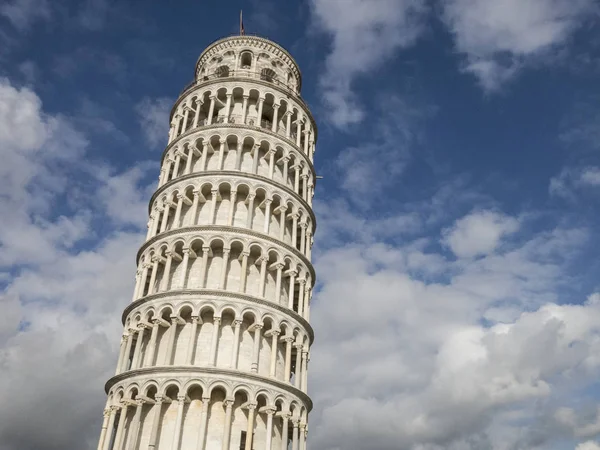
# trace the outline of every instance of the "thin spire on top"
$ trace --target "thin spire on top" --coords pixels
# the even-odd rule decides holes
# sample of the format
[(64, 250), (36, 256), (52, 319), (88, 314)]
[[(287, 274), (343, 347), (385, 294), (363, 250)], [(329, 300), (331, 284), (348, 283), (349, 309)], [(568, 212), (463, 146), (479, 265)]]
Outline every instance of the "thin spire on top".
[(242, 10), (240, 10), (240, 34), (241, 36), (245, 35), (245, 31), (243, 23), (243, 17)]

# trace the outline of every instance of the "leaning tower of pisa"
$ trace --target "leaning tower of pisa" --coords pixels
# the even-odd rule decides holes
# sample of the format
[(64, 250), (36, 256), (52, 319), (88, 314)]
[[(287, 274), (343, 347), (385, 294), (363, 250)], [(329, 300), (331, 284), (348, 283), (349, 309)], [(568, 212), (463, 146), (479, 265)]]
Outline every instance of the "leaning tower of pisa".
[(307, 420), (312, 404), (307, 394), (307, 369), (313, 334), (309, 321), (311, 294), (315, 276), (310, 256), (316, 222), (311, 206), (315, 181), (313, 158), (317, 134), (313, 117), (301, 97), (301, 73), (289, 53), (271, 40), (249, 36), (233, 36), (213, 42), (198, 58), (193, 82), (184, 89), (172, 109), (168, 144), (163, 154), (158, 187), (150, 201), (147, 239), (137, 253), (138, 270), (133, 298), (122, 314), (124, 326), (116, 373), (106, 384), (107, 400), (98, 450), (269, 450), (306, 450)]

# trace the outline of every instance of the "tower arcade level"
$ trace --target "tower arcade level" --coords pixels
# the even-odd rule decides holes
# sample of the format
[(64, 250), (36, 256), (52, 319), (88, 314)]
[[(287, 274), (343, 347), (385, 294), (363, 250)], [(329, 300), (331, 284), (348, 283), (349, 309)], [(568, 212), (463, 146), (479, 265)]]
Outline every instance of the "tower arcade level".
[(315, 276), (310, 256), (316, 224), (312, 206), (315, 182), (313, 162), (317, 132), (312, 115), (300, 96), (302, 76), (293, 58), (281, 46), (260, 37), (234, 36), (215, 41), (199, 56), (193, 82), (182, 91), (171, 112), (168, 144), (162, 157), (158, 187), (150, 200), (147, 236), (137, 255), (136, 282), (132, 300), (123, 313), (124, 327), (115, 375), (106, 383), (107, 399), (98, 450), (287, 450), (305, 450), (309, 413), (313, 405), (307, 394), (307, 371), (313, 331), (309, 323), (311, 297)]

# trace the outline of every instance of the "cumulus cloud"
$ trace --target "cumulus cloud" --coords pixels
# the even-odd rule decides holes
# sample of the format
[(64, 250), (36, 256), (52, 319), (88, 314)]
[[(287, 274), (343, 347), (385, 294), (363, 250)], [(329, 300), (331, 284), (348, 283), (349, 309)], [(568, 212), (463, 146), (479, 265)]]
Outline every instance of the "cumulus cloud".
[[(386, 234), (370, 234), (366, 240), (341, 243), (318, 253), (316, 264), (321, 284), (310, 315), (319, 338), (312, 349), (310, 386), (316, 409), (311, 419), (311, 445), (328, 450), (339, 448), (388, 450), (402, 448), (414, 450), (525, 448), (543, 448), (559, 431), (548, 429), (537, 445), (524, 445), (538, 425), (542, 427), (548, 410), (531, 410), (530, 402), (539, 401), (540, 405), (571, 390), (571, 378), (592, 386), (600, 367), (598, 358), (600, 307), (595, 294), (581, 304), (558, 304), (556, 294), (567, 280), (559, 280), (570, 254), (581, 248), (586, 239), (579, 230), (554, 229), (534, 236), (508, 250), (499, 245), (500, 235), (517, 230), (518, 220), (502, 214), (486, 212), (461, 222), (460, 230), (487, 227), (495, 228), (474, 246), (458, 247), (468, 254), (482, 254), (481, 260), (451, 261), (426, 244), (419, 245), (432, 231), (427, 228), (422, 238), (413, 233), (396, 245), (382, 240)], [(325, 225), (325, 233), (335, 233), (339, 228)], [(428, 268), (435, 261), (435, 275), (418, 267)], [(492, 309), (501, 320), (493, 319)]]
[(587, 166), (583, 167), (566, 167), (557, 175), (551, 178), (549, 185), (549, 193), (553, 196), (563, 198), (569, 200), (575, 200), (578, 193), (585, 189), (597, 188), (600, 184), (600, 168), (593, 166)]
[(320, 81), (324, 101), (330, 112), (329, 118), (338, 128), (362, 121), (364, 112), (353, 91), (352, 82), (357, 76), (376, 71), (383, 62), (392, 57), (397, 50), (412, 45), (423, 29), (423, 18), (427, 9), (425, 0), (377, 0), (368, 2), (360, 0), (311, 0), (310, 5), (313, 21), (316, 27), (332, 37), (331, 50), (325, 62), (325, 71)]
[(464, 70), (476, 76), (483, 88), (488, 91), (492, 91), (511, 78), (532, 58), (543, 56), (551, 50), (564, 45), (574, 32), (581, 26), (587, 15), (595, 8), (593, 0), (506, 0), (501, 2), (486, 0), (443, 0), (443, 19), (454, 36), (456, 50), (465, 56)]
[(600, 444), (594, 441), (588, 441), (578, 445), (575, 450), (600, 450)]
[(154, 99), (146, 97), (136, 105), (135, 110), (138, 116), (138, 120), (147, 143), (149, 144), (151, 151), (161, 145), (167, 143), (165, 139), (168, 133), (170, 111), (173, 103), (171, 99), (165, 97)]
[(489, 254), (495, 250), (501, 242), (503, 237), (518, 230), (519, 226), (519, 221), (515, 218), (491, 211), (477, 211), (456, 221), (452, 228), (444, 230), (444, 242), (456, 256), (460, 258), (480, 256)]
[(10, 21), (14, 27), (20, 30), (24, 30), (30, 27), (35, 22), (39, 20), (47, 20), (51, 18), (51, 10), (50, 5), (47, 0), (12, 0), (14, 1), (9, 1), (0, 6), (0, 14)]
[[(124, 222), (108, 208), (111, 202), (89, 201), (97, 192), (109, 194), (121, 186), (145, 193), (147, 188), (140, 181), (144, 165), (122, 174), (108, 167), (100, 170), (101, 176), (90, 176), (100, 166), (86, 158), (89, 142), (66, 117), (46, 114), (37, 95), (29, 89), (15, 87), (7, 80), (0, 80), (0, 173), (5, 181), (0, 189), (0, 214), (4, 218), (0, 230), (0, 303), (4, 306), (0, 324), (0, 402), (11, 407), (3, 409), (0, 424), (0, 446), (1, 450), (76, 449), (95, 447), (105, 397), (101, 387), (114, 369), (120, 327), (120, 311), (130, 298), (135, 267), (132, 259), (143, 237), (137, 225), (144, 220), (135, 216), (144, 212), (135, 193), (120, 199), (122, 207), (132, 207), (129, 230), (118, 227)], [(106, 222), (109, 217), (115, 217), (113, 227), (103, 231), (92, 223)]]

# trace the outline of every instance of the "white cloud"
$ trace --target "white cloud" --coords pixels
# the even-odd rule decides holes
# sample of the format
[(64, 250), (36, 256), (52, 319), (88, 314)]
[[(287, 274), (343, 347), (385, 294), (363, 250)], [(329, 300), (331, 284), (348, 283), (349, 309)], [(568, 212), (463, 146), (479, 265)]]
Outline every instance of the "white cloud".
[[(576, 389), (593, 384), (600, 369), (600, 336), (595, 325), (600, 318), (598, 295), (591, 296), (583, 305), (558, 305), (556, 293), (569, 278), (562, 279), (565, 261), (585, 243), (582, 231), (557, 229), (536, 235), (506, 252), (499, 252), (497, 235), (484, 239), (486, 255), (482, 259), (453, 262), (419, 244), (420, 238), (403, 238), (398, 246), (381, 242), (378, 235), (367, 232), (367, 239), (339, 245), (319, 253), (316, 264), (321, 286), (313, 304), (311, 315), (318, 339), (312, 350), (310, 387), (316, 409), (311, 416), (311, 445), (327, 450), (338, 448), (388, 450), (400, 448), (427, 450), (451, 449), (466, 450), (518, 448), (546, 448), (541, 444), (552, 442), (559, 430), (547, 429), (537, 446), (523, 444), (542, 423), (547, 410), (531, 409), (530, 404), (545, 405), (548, 399), (568, 395), (574, 378), (582, 382)], [(413, 270), (409, 263), (419, 253), (425, 266), (429, 264), (427, 256), (436, 261), (436, 277)], [(515, 230), (518, 221), (498, 212), (492, 221), (482, 221), (486, 225), (504, 224), (504, 229)], [(482, 327), (482, 322), (491, 308), (503, 313), (502, 322)], [(326, 232), (334, 233), (336, 228), (323, 224)]]
[(576, 450), (600, 450), (600, 444), (594, 441), (588, 441), (578, 445), (575, 449)]
[(514, 76), (529, 59), (542, 56), (556, 47), (564, 45), (575, 30), (581, 26), (587, 14), (595, 8), (593, 0), (506, 0), (502, 1), (480, 0), (443, 0), (443, 19), (454, 36), (457, 51), (465, 56), (466, 60), (464, 70), (475, 75), (485, 90), (490, 91), (498, 88), (501, 84)]
[(51, 16), (50, 6), (47, 0), (15, 0), (4, 3), (6, 4), (0, 6), (0, 15), (5, 16), (17, 29), (24, 30), (28, 28), (37, 20), (48, 20)]
[(325, 72), (319, 81), (326, 106), (329, 112), (328, 119), (339, 128), (362, 121), (365, 113), (352, 89), (352, 82), (358, 75), (376, 72), (384, 61), (392, 57), (397, 50), (412, 45), (423, 29), (422, 20), (427, 9), (425, 0), (377, 0), (373, 1), (351, 0), (311, 0), (310, 5), (314, 24), (333, 38), (331, 50), (325, 62)]
[[(143, 237), (136, 227), (129, 232), (121, 231), (118, 225), (140, 224), (146, 214), (138, 200), (147, 187), (139, 184), (145, 163), (121, 175), (86, 158), (87, 140), (65, 117), (44, 114), (39, 98), (29, 89), (17, 89), (4, 79), (0, 83), (0, 175), (5, 181), (0, 188), (0, 214), (3, 219), (0, 229), (0, 279), (3, 287), (0, 296), (3, 312), (0, 322), (0, 403), (11, 407), (2, 408), (0, 426), (1, 450), (68, 449), (93, 448), (96, 444), (104, 397), (102, 387), (114, 368), (120, 328), (120, 311), (130, 300), (135, 267), (132, 259)], [(117, 188), (128, 188), (130, 192), (119, 199), (120, 207), (127, 207), (132, 216), (128, 222), (110, 210), (111, 202), (97, 201), (103, 194), (108, 201)], [(101, 228), (90, 225), (113, 217), (113, 226), (100, 236), (96, 235)], [(85, 251), (76, 244), (86, 238)]]
[(138, 118), (141, 127), (147, 142), (150, 146), (150, 149), (154, 149), (162, 145), (167, 144), (165, 140), (168, 133), (170, 111), (173, 103), (171, 99), (163, 97), (162, 98), (152, 99), (146, 97), (139, 102), (135, 108)]
[(490, 254), (499, 246), (503, 237), (518, 230), (519, 226), (519, 221), (514, 218), (491, 211), (476, 211), (456, 221), (453, 227), (445, 230), (443, 234), (443, 241), (452, 251), (459, 258), (472, 257)]
[(574, 167), (566, 167), (557, 175), (550, 180), (549, 187), (549, 192), (552, 196), (564, 198), (570, 200), (575, 200), (577, 197), (577, 193), (586, 188), (595, 188), (600, 186), (600, 168), (592, 166), (578, 168)]

